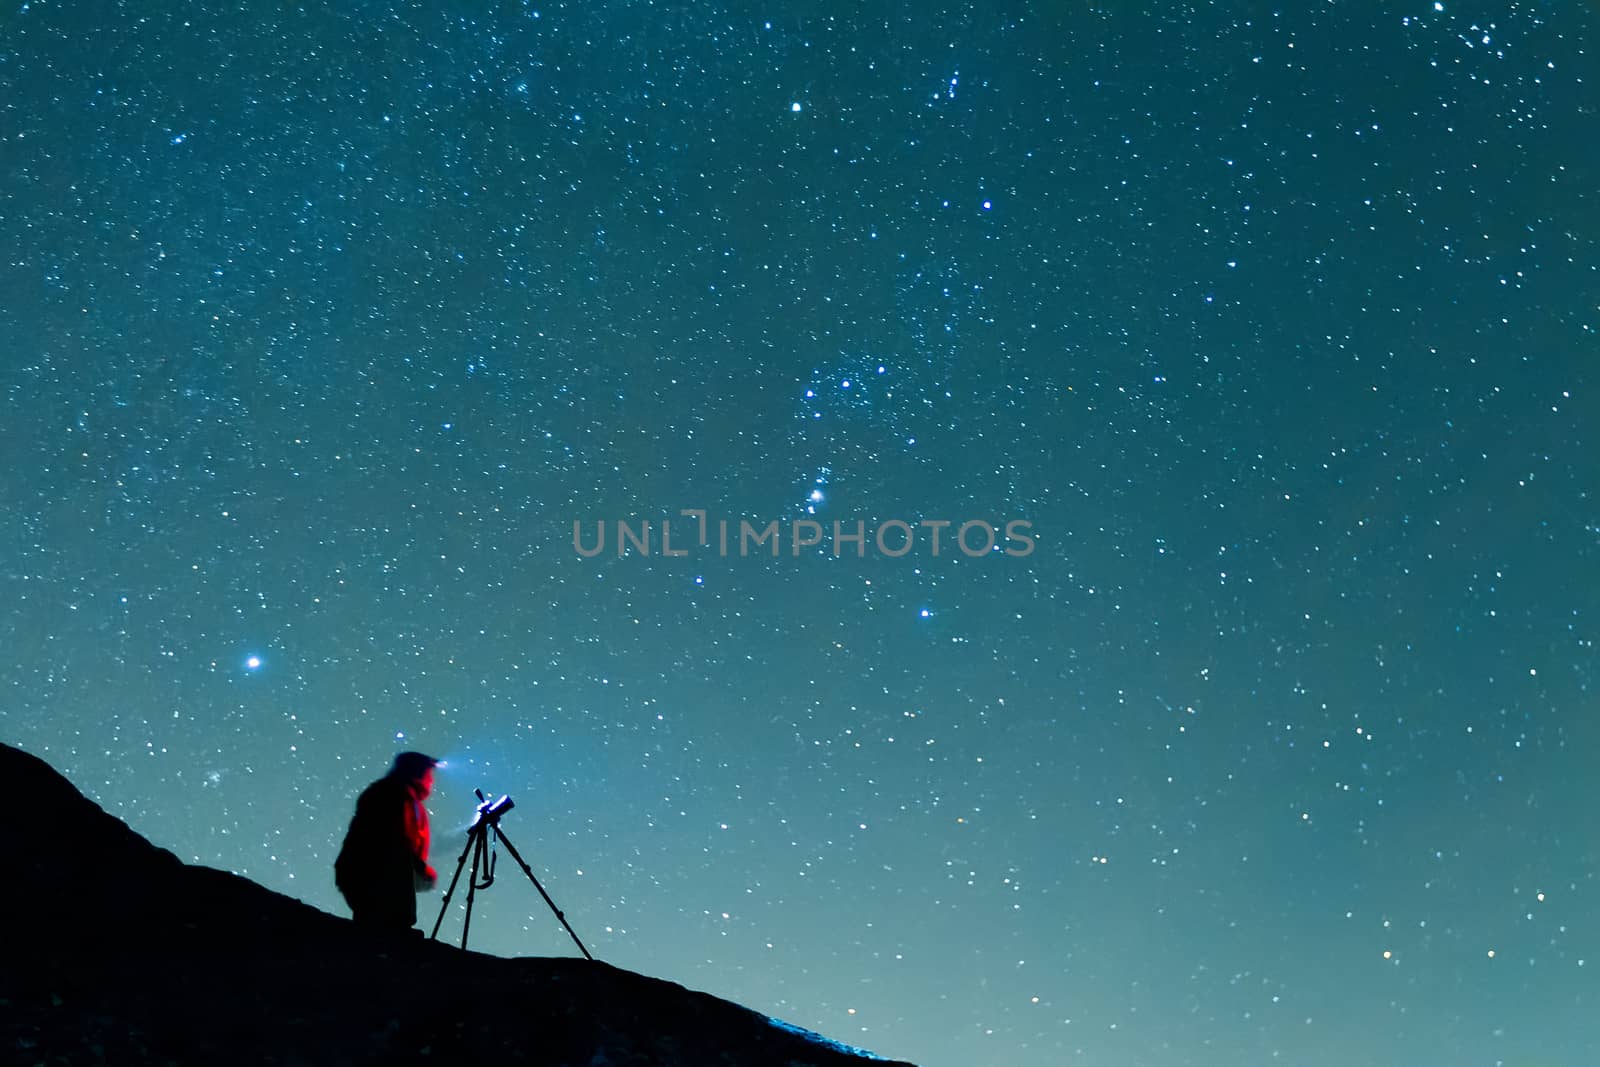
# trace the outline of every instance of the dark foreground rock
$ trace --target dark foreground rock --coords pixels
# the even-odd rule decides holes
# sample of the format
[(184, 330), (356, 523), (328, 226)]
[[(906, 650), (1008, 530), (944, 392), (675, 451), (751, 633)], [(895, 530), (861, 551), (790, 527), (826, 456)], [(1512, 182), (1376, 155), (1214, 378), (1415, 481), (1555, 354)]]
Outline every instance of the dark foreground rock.
[(183, 864), (93, 804), (43, 761), (0, 744), (0, 774), (12, 809), (0, 823), (0, 854), (6, 858), (0, 934), (0, 1063), (146, 1065), (528, 1064), (585, 1067), (846, 1067), (885, 1063), (739, 1006), (677, 985), (581, 959), (501, 959), (417, 939), (376, 941), (350, 923), (228, 873)]

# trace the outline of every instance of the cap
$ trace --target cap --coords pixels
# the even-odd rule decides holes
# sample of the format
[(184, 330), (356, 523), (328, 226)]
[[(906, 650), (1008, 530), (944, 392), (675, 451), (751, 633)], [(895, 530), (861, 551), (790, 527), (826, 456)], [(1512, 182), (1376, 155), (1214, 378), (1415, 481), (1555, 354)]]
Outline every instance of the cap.
[(408, 751), (396, 755), (390, 774), (413, 780), (421, 778), (423, 774), (435, 767), (439, 761), (420, 752)]

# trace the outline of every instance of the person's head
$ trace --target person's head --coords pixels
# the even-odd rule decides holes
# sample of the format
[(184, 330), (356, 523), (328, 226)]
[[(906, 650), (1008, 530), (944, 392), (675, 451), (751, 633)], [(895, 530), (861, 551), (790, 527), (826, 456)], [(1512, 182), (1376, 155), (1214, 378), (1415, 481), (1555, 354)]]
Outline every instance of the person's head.
[(432, 790), (434, 767), (439, 763), (436, 759), (418, 752), (401, 752), (395, 759), (390, 775), (404, 780), (418, 789), (422, 796), (427, 796)]

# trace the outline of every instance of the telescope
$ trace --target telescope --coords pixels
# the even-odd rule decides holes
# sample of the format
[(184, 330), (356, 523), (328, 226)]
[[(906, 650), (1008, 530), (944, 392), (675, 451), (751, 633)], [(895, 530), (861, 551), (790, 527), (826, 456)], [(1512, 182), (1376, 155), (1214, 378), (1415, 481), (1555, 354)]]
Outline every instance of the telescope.
[(512, 798), (508, 795), (502, 795), (498, 800), (492, 801), (487, 799), (481, 789), (474, 789), (475, 794), (480, 802), (476, 809), (476, 817), (473, 823), (484, 822), (497, 824), (501, 816), (513, 808), (515, 804)]
[(460, 947), (466, 949), (476, 892), (493, 884), (496, 861), (495, 844), (502, 845), (522, 869), (586, 959), (594, 959), (532, 871), (500, 827), (501, 817), (516, 806), (509, 794), (502, 794), (497, 800), (490, 800), (481, 789), (474, 789), (478, 801), (474, 818), (468, 830), (466, 844), (460, 856), (429, 938), (435, 941), (470, 854), (471, 858)]

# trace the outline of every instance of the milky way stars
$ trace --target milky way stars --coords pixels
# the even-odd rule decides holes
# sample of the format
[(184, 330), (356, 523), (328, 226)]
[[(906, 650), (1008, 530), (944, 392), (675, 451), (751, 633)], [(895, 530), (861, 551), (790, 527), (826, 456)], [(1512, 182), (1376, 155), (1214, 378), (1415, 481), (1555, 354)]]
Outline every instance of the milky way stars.
[[(923, 1066), (1579, 1064), (1600, 1061), (1593, 780), (1600, 499), (1596, 438), (1595, 15), (1592, 5), (1167, 5), (836, 5), (813, 12), (712, 5), (58, 5), (33, 2), (0, 18), (0, 736), (41, 756), (156, 844), (344, 916), (330, 868), (356, 795), (403, 748), (449, 758), (430, 801), (438, 855), (453, 856), (482, 790), (516, 797), (506, 827), (595, 956)], [(571, 953), (542, 900), (503, 878), (474, 908), (473, 945), (507, 956)], [(575, 552), (573, 526), (611, 532), (604, 552)]]

